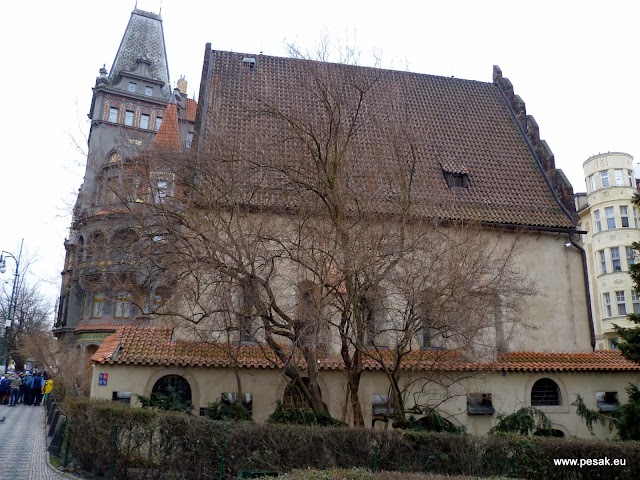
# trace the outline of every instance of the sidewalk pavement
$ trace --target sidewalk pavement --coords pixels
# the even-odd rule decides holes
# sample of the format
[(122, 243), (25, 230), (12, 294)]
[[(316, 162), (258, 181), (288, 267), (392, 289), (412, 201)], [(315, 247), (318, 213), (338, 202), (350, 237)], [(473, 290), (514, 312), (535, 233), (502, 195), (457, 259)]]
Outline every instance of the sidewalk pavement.
[(4, 421), (0, 423), (0, 478), (16, 480), (67, 480), (71, 478), (78, 478), (58, 471), (49, 465), (48, 460), (46, 428), (46, 410), (44, 406), (35, 407), (21, 404), (12, 408), (6, 405), (0, 405), (0, 421), (4, 417)]

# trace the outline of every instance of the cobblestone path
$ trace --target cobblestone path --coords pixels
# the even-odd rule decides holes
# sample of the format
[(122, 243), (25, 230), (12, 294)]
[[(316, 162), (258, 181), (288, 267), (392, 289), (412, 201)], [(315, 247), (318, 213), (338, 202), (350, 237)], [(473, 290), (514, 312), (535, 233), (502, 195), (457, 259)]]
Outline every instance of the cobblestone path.
[(9, 407), (5, 405), (0, 405), (0, 420), (5, 416), (5, 421), (0, 423), (0, 470), (0, 478), (15, 480), (57, 480), (68, 479), (69, 477), (52, 469), (47, 462), (47, 452), (45, 424), (45, 407), (26, 406), (21, 404), (15, 407)]

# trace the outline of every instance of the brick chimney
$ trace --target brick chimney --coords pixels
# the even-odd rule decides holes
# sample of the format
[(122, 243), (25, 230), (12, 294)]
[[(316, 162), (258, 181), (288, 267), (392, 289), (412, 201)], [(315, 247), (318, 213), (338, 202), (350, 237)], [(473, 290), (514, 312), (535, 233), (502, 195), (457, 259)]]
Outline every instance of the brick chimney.
[(185, 76), (181, 76), (179, 80), (177, 82), (176, 86), (180, 92), (181, 93), (186, 95), (187, 91), (187, 82), (184, 77)]

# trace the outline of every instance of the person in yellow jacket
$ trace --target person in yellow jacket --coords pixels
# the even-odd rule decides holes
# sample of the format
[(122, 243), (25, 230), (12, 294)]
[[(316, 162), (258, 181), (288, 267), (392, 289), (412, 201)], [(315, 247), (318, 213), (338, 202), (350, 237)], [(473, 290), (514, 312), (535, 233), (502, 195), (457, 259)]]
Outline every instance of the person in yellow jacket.
[(46, 402), (50, 393), (51, 393), (54, 387), (54, 384), (53, 379), (50, 378), (46, 380), (43, 390), (44, 396), (44, 402)]

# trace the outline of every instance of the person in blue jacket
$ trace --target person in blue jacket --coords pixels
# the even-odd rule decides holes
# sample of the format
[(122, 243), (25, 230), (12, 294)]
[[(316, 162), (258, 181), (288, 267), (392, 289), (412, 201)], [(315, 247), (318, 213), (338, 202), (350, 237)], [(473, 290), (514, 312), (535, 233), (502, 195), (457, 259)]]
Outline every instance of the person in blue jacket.
[(0, 404), (5, 404), (5, 399), (7, 404), (9, 400), (10, 386), (10, 380), (8, 373), (4, 375), (0, 381)]
[(43, 396), (44, 379), (41, 372), (37, 371), (33, 377), (32, 382), (32, 388), (31, 388), (33, 403), (36, 406), (40, 406)]
[(32, 405), (33, 402), (32, 391), (33, 378), (30, 372), (27, 371), (23, 379), (24, 391), (24, 405)]

